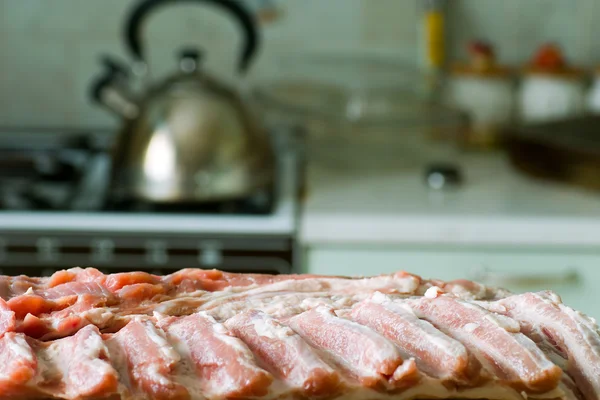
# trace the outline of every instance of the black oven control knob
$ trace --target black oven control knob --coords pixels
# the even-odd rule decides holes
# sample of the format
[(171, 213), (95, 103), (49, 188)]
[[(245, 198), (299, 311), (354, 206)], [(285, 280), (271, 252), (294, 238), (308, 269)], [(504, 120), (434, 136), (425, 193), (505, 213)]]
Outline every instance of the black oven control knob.
[(93, 262), (106, 264), (114, 261), (114, 255), (115, 245), (113, 241), (109, 239), (98, 239), (93, 241), (92, 242), (92, 253), (91, 258)]
[(204, 267), (216, 267), (221, 265), (223, 261), (222, 246), (221, 244), (215, 241), (206, 241), (199, 244), (199, 264)]
[(0, 238), (0, 263), (4, 261), (7, 257), (7, 253), (6, 246), (7, 248), (6, 240), (2, 238)]
[(167, 245), (164, 241), (160, 240), (151, 240), (146, 243), (146, 260), (149, 264), (154, 265), (162, 265), (167, 263), (169, 258), (168, 253)]
[(40, 237), (36, 242), (38, 260), (43, 263), (54, 262), (58, 261), (60, 257), (60, 244), (58, 240), (54, 238), (48, 237)]

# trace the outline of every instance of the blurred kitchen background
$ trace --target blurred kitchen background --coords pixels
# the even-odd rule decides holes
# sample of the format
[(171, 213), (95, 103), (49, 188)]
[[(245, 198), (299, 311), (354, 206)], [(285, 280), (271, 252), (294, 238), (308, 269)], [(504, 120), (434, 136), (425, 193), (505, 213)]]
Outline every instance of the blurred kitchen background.
[[(600, 318), (600, 170), (600, 47), (594, 39), (599, 34), (600, 2), (593, 0), (326, 0), (234, 0), (223, 2), (162, 0), (0, 0), (0, 271), (5, 274), (49, 274), (61, 268), (92, 266), (108, 272), (139, 269), (160, 273), (186, 267), (215, 268), (243, 272), (373, 275), (402, 269), (428, 277), (444, 279), (472, 279), (518, 291), (554, 288), (572, 306)], [(136, 12), (144, 8), (136, 29), (126, 29)], [(240, 74), (240, 49), (246, 49), (247, 70)]]

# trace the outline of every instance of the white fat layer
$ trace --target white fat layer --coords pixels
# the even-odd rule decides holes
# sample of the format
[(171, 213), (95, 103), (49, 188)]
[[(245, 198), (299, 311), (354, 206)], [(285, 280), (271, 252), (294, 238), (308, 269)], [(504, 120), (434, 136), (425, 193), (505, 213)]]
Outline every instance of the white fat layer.
[[(97, 380), (102, 380), (107, 375), (112, 375), (117, 373), (110, 363), (100, 358), (101, 355), (109, 355), (108, 349), (98, 333), (93, 326), (88, 326), (81, 329), (78, 333), (71, 337), (58, 340), (49, 345), (46, 349), (46, 358), (50, 364), (58, 368), (61, 373), (66, 384), (65, 389), (65, 394), (69, 397), (76, 397), (83, 388), (93, 386)], [(70, 373), (72, 365), (77, 365), (82, 363), (96, 373), (84, 382), (75, 379), (74, 375)]]
[(424, 297), (429, 298), (435, 298), (444, 293), (443, 290), (436, 286), (432, 286), (425, 291)]
[(253, 327), (257, 335), (267, 337), (273, 339), (285, 340), (291, 336), (295, 335), (295, 332), (290, 328), (286, 326), (279, 324), (272, 319), (267, 317), (263, 313), (252, 318)]
[(9, 335), (11, 336), (5, 336), (4, 342), (5, 341), (12, 353), (16, 354), (19, 357), (29, 362), (35, 362), (35, 356), (25, 338), (21, 335)]
[(150, 377), (152, 381), (164, 386), (167, 386), (171, 384), (171, 383), (168, 378), (163, 375), (158, 369), (159, 369), (159, 365), (155, 364), (150, 364), (145, 368), (144, 372)]
[[(34, 363), (36, 358), (34, 353), (22, 334), (11, 334), (6, 335), (1, 339), (10, 351), (9, 355), (11, 359), (7, 360), (0, 360), (4, 364), (14, 361), (21, 364), (21, 360)], [(0, 374), (0, 382), (6, 379), (10, 379), (10, 374)], [(0, 370), (4, 370), (1, 367)]]
[(119, 376), (119, 392), (122, 394), (126, 394), (125, 398), (131, 395), (131, 391), (132, 383), (130, 382), (129, 369), (125, 355), (118, 341), (113, 336), (105, 341), (105, 342), (111, 361), (112, 366), (117, 372)]
[(111, 320), (115, 318), (115, 314), (108, 309), (104, 308), (94, 308), (81, 313), (88, 321), (89, 321), (93, 324), (99, 326), (107, 326)]
[(210, 301), (203, 305), (199, 310), (205, 310), (210, 312), (210, 314), (219, 320), (226, 320), (236, 315), (249, 309), (253, 309), (262, 311), (276, 318), (284, 318), (299, 314), (305, 311), (316, 307), (320, 305), (326, 305), (336, 309), (349, 307), (358, 301), (368, 297), (368, 292), (357, 295), (332, 295), (326, 292), (312, 293), (282, 292), (271, 292), (273, 293), (257, 294), (249, 297), (241, 296), (236, 296), (233, 298), (219, 298), (218, 301)]
[(207, 311), (219, 321), (226, 320), (249, 309), (254, 309), (262, 311), (276, 318), (284, 318), (299, 314), (320, 305), (326, 305), (336, 309), (341, 309), (350, 307), (357, 302), (369, 297), (372, 292), (371, 290), (362, 290), (355, 293), (335, 293), (327, 289), (326, 285), (320, 285), (313, 287), (323, 291), (307, 292), (300, 292), (291, 290), (289, 281), (282, 281), (268, 286), (269, 290), (264, 290), (264, 286), (242, 292), (226, 291), (221, 292), (205, 293), (202, 299), (194, 298), (181, 298), (166, 301), (152, 307), (153, 311), (168, 315), (178, 315), (182, 309), (188, 310), (183, 315), (188, 315), (195, 312)]
[(212, 319), (213, 323), (212, 327), (217, 338), (223, 342), (236, 349), (238, 353), (238, 361), (247, 368), (262, 371), (254, 362), (254, 355), (242, 341), (231, 334), (224, 325), (215, 321), (212, 317), (207, 314), (204, 314), (206, 318)]
[[(223, 325), (216, 323), (213, 328), (218, 339), (227, 344), (235, 348), (239, 353), (237, 357), (237, 361), (246, 368), (261, 371), (263, 370), (257, 366), (254, 361), (254, 356), (243, 342), (237, 338), (229, 335), (227, 330)], [(215, 394), (222, 393), (226, 393), (237, 389), (238, 383), (231, 377), (230, 381), (225, 381), (221, 387), (215, 388)]]
[[(186, 293), (186, 297), (172, 299), (156, 304), (152, 306), (152, 311), (165, 315), (179, 315), (182, 308), (188, 309), (192, 308), (193, 309), (200, 307), (206, 301), (204, 297), (191, 297), (194, 295), (191, 293)], [(203, 291), (202, 294), (206, 294)]]
[[(463, 298), (471, 300), (477, 299), (481, 299), (487, 297), (487, 289), (485, 286), (472, 282), (471, 281), (469, 287), (466, 287), (462, 284), (456, 282), (449, 285), (445, 288), (447, 291), (449, 286), (449, 292)], [(494, 294), (498, 294), (497, 290)]]
[(478, 304), (470, 303), (465, 301), (461, 301), (457, 300), (460, 304), (467, 308), (478, 311), (479, 312), (485, 309), (486, 313), (483, 318), (497, 326), (502, 328), (509, 332), (514, 333), (520, 332), (520, 324), (515, 320), (504, 315), (497, 314), (482, 307)]
[(155, 343), (165, 358), (172, 361), (174, 363), (179, 362), (180, 358), (179, 354), (177, 353), (163, 336), (161, 332), (154, 327), (155, 326), (148, 321), (142, 322), (143, 326), (144, 324), (145, 331), (151, 341)]
[(547, 291), (543, 292), (537, 293), (537, 296), (553, 304), (558, 305), (563, 303), (561, 298), (557, 293), (550, 291)]
[(360, 291), (369, 291), (390, 289), (402, 293), (413, 293), (419, 288), (420, 282), (418, 278), (410, 275), (402, 276), (387, 275), (372, 277), (355, 279), (335, 278), (329, 278), (321, 277), (309, 279), (291, 279), (260, 286), (243, 292), (247, 295), (259, 293), (292, 291), (297, 292), (320, 292), (325, 291), (331, 294), (340, 294), (349, 293), (354, 294)]
[(205, 398), (200, 382), (200, 380), (197, 375), (194, 367), (190, 351), (186, 343), (181, 340), (176, 336), (172, 335), (168, 335), (170, 343), (180, 356), (180, 361), (176, 364), (175, 373), (173, 377), (175, 381), (187, 389), (191, 396), (192, 400), (204, 400)]
[(518, 322), (511, 318), (497, 314), (487, 314), (484, 318), (489, 321), (502, 328), (509, 332), (516, 333), (520, 332), (520, 326)]

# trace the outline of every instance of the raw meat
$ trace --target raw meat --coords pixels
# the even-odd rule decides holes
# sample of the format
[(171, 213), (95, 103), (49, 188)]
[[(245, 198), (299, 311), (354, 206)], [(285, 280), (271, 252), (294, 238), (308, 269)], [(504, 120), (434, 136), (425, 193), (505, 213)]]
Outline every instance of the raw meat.
[(37, 359), (32, 349), (22, 334), (10, 333), (6, 333), (0, 341), (0, 372), (0, 393), (3, 398), (7, 398), (22, 396), (30, 394), (31, 389), (27, 387), (27, 383), (34, 377), (37, 369)]
[(520, 332), (520, 328), (516, 321), (503, 317), (497, 316), (476, 305), (449, 296), (442, 295), (431, 298), (425, 297), (416, 300), (410, 301), (409, 305), (419, 317), (427, 320), (439, 329), (464, 344), (467, 349), (473, 353), (489, 372), (493, 372), (501, 380), (507, 382), (519, 390), (524, 390), (528, 389), (535, 392), (544, 392), (557, 386), (560, 381), (562, 373), (561, 369), (552, 363), (538, 347), (533, 342)]
[(29, 378), (22, 386), (23, 393), (28, 393), (27, 399), (34, 398), (54, 398), (74, 400), (79, 399), (86, 399), (107, 398), (117, 394), (119, 375), (108, 360), (108, 351), (98, 330), (92, 326), (85, 326), (73, 336), (50, 342), (42, 342), (31, 339), (26, 340), (30, 347), (26, 349), (22, 345), (20, 353), (27, 350), (28, 360), (32, 354), (30, 348), (35, 352), (30, 365), (36, 366), (34, 375)]
[(191, 396), (184, 387), (173, 380), (173, 373), (176, 365), (180, 360), (180, 356), (166, 340), (163, 333), (148, 321), (133, 320), (107, 341), (111, 355), (111, 359), (122, 362), (121, 374), (128, 374), (128, 378), (131, 383), (131, 390), (140, 391), (157, 400), (178, 399), (187, 399)]
[(232, 334), (221, 324), (203, 311), (180, 319), (167, 319), (160, 321), (160, 326), (165, 329), (169, 337), (173, 340), (181, 343), (200, 380), (202, 390), (206, 395), (218, 398), (247, 397), (266, 395), (273, 380), (271, 375), (256, 365), (256, 361), (253, 354), (243, 342)]
[(514, 295), (506, 291), (463, 280), (448, 282), (428, 280), (404, 272), (367, 278), (352, 278), (306, 275), (279, 275), (235, 274), (212, 270), (186, 269), (163, 277), (140, 272), (105, 275), (94, 269), (73, 268), (45, 278), (27, 277), (0, 277), (0, 400), (40, 399), (93, 400), (215, 400), (238, 399), (291, 400), (303, 399), (402, 400), (430, 399), (553, 400), (597, 400), (600, 396), (600, 336), (595, 322), (563, 304), (557, 296), (549, 292)]
[(292, 318), (288, 322), (291, 328), (316, 348), (330, 354), (335, 362), (355, 376), (363, 386), (376, 388), (381, 386), (385, 387), (389, 384), (400, 387), (412, 384), (418, 379), (418, 372), (414, 364), (414, 360), (407, 360), (407, 365), (403, 366), (404, 361), (398, 348), (392, 343), (376, 332), (362, 325), (336, 316), (332, 309), (322, 306), (317, 307)]
[(71, 337), (61, 339), (50, 344), (45, 349), (54, 368), (62, 373), (62, 382), (63, 396), (68, 399), (76, 399), (84, 397), (98, 397), (114, 393), (118, 383), (118, 376), (115, 370), (108, 361), (108, 351), (97, 329), (92, 326), (86, 326)]
[(115, 292), (127, 286), (137, 284), (157, 284), (160, 282), (159, 278), (150, 274), (143, 272), (132, 272), (128, 273), (119, 273), (110, 275), (104, 280), (104, 284), (109, 291)]
[(250, 310), (239, 314), (225, 322), (226, 326), (238, 337), (242, 339), (273, 374), (283, 379), (292, 388), (308, 396), (334, 395), (339, 389), (340, 383), (340, 377), (338, 372), (320, 358), (315, 350), (308, 345), (294, 330), (263, 312), (254, 310)]
[(459, 342), (442, 333), (427, 322), (419, 319), (412, 310), (401, 302), (395, 302), (387, 296), (377, 292), (373, 297), (357, 304), (352, 310), (350, 315), (353, 320), (370, 328), (380, 333), (395, 343), (406, 357), (412, 357), (417, 360), (419, 368), (433, 377), (458, 383), (466, 382), (472, 379), (469, 374), (473, 369), (469, 366), (475, 362), (470, 357), (465, 347)]
[(576, 383), (589, 400), (600, 398), (600, 337), (598, 333), (598, 327), (587, 317), (563, 305), (561, 299), (549, 292), (543, 293), (528, 293), (509, 297), (499, 301), (490, 308), (513, 318), (520, 323), (524, 333), (533, 338), (544, 342), (567, 360), (567, 368)]
[(0, 339), (6, 332), (13, 332), (16, 327), (16, 320), (15, 313), (4, 300), (0, 298)]

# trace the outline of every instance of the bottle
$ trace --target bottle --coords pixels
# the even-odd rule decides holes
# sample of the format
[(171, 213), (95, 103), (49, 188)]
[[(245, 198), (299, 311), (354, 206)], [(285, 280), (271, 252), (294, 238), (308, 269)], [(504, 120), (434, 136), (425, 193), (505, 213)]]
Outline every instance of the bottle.
[(438, 72), (442, 69), (445, 59), (445, 12), (446, 0), (422, 0), (422, 4), (423, 10), (420, 22), (421, 40), (420, 53), (421, 65), (425, 70)]
[(427, 83), (425, 86), (426, 96), (433, 97), (437, 96), (439, 92), (441, 83), (441, 75), (445, 61), (445, 16), (446, 0), (421, 0), (422, 12), (419, 19), (420, 45), (418, 46), (419, 54), (420, 66), (424, 72)]

